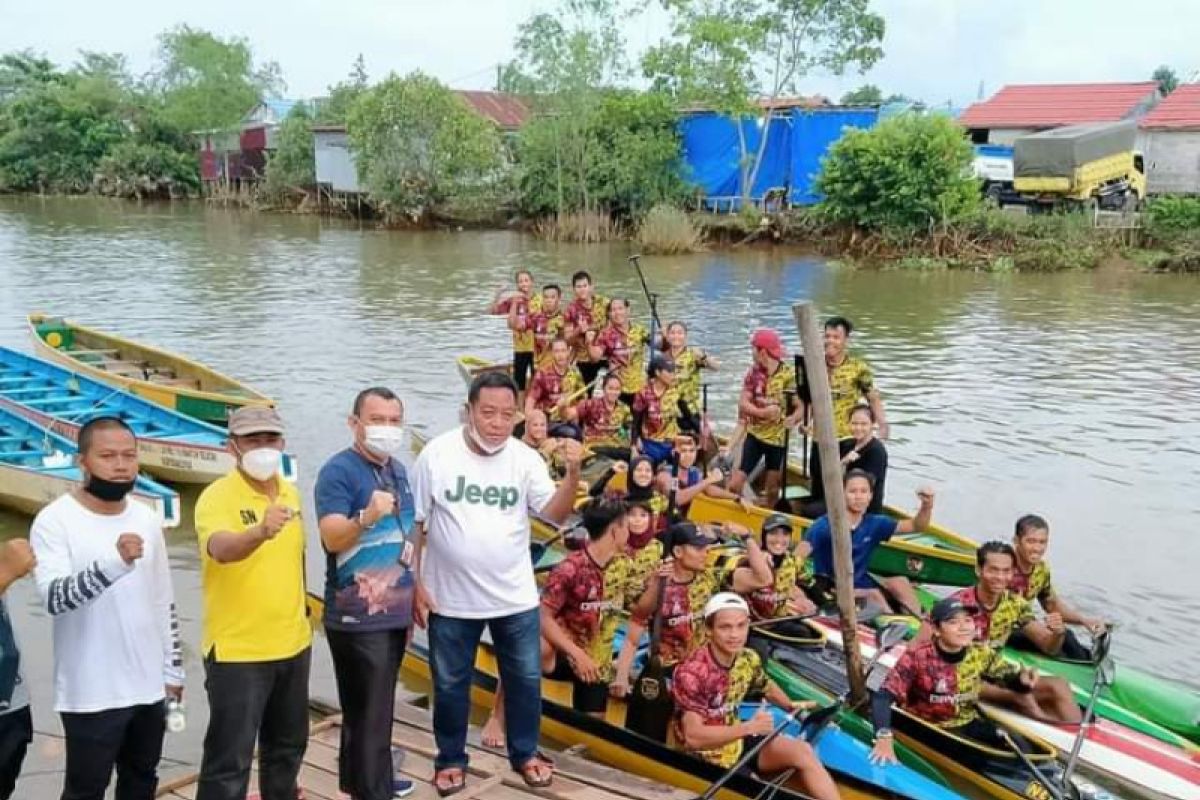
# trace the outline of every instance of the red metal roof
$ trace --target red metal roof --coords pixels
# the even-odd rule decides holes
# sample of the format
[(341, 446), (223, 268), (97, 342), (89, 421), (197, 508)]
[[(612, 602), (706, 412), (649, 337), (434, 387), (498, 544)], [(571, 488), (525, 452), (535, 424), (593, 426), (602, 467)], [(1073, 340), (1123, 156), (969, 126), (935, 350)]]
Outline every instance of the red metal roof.
[(970, 106), (958, 121), (967, 128), (1046, 128), (1072, 124), (1117, 121), (1128, 117), (1158, 89), (1155, 82), (1128, 83), (1056, 84), (1006, 86), (990, 99)]
[(1200, 129), (1200, 84), (1185, 84), (1179, 86), (1169, 95), (1149, 114), (1140, 121), (1141, 128), (1150, 129)]
[(521, 98), (511, 94), (487, 91), (455, 90), (479, 114), (489, 119), (502, 129), (513, 130), (520, 128), (530, 116), (529, 108)]

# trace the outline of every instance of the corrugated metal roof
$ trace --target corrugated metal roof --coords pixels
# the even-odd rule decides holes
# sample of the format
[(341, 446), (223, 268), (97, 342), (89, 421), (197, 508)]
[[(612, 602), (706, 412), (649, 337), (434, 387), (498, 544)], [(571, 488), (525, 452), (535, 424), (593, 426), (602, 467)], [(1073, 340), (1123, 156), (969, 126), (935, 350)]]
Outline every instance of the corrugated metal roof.
[(455, 91), (480, 115), (492, 121), (502, 129), (515, 130), (521, 127), (529, 117), (529, 108), (522, 99), (515, 95), (489, 91), (457, 90)]
[(1179, 86), (1169, 95), (1149, 114), (1140, 121), (1141, 127), (1147, 129), (1200, 129), (1200, 84), (1185, 84)]
[(1083, 123), (1116, 121), (1129, 117), (1142, 104), (1150, 100), (1157, 87), (1155, 82), (1101, 83), (1018, 85), (1006, 86), (990, 99), (970, 106), (958, 120), (967, 128), (1041, 128)]
[(289, 99), (275, 98), (267, 98), (263, 100), (263, 104), (268, 107), (276, 119), (280, 121), (284, 120), (295, 106), (301, 101)]

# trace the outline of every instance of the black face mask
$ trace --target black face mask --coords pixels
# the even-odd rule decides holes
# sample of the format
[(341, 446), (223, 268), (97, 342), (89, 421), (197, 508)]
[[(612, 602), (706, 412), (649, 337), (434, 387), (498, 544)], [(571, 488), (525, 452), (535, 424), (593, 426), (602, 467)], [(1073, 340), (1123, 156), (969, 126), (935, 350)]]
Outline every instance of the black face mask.
[(84, 491), (88, 492), (98, 499), (105, 502), (116, 502), (122, 500), (134, 487), (136, 481), (110, 481), (94, 475), (88, 475), (83, 487)]

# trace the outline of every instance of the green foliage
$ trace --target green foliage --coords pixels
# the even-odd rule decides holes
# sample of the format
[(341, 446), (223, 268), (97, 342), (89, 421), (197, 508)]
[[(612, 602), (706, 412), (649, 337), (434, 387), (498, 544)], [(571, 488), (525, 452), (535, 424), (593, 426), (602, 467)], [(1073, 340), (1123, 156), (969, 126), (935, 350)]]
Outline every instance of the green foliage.
[(637, 239), (643, 253), (662, 254), (673, 254), (690, 253), (702, 249), (702, 232), (685, 211), (670, 205), (659, 204), (651, 208), (639, 225)]
[(313, 136), (311, 129), (312, 119), (304, 104), (297, 104), (278, 128), (275, 137), (276, 150), (270, 154), (266, 167), (263, 191), (270, 200), (279, 201), (295, 190), (311, 187), (316, 183), (315, 174)]
[(170, 124), (186, 132), (227, 128), (236, 124), (263, 96), (277, 95), (285, 89), (278, 65), (272, 62), (255, 67), (249, 42), (241, 38), (222, 39), (208, 32), (185, 25), (180, 25), (161, 34), (159, 38), (159, 67), (155, 76), (156, 87), (162, 94), (164, 119)]
[(865, 84), (844, 94), (839, 102), (844, 105), (877, 105), (883, 103), (884, 97), (882, 90), (873, 84)]
[(946, 116), (905, 114), (886, 120), (870, 130), (850, 130), (831, 147), (818, 178), (818, 190), (825, 195), (824, 210), (832, 220), (874, 230), (907, 232), (927, 230), (936, 223), (953, 221), (975, 210), (979, 204), (979, 192), (977, 180), (968, 175), (973, 151), (959, 127)]
[(127, 139), (113, 147), (98, 163), (93, 180), (93, 190), (100, 194), (128, 198), (173, 198), (191, 195), (199, 190), (199, 177), (196, 157), (193, 153), (180, 151), (160, 142), (149, 142)]
[[(772, 100), (798, 92), (803, 81), (814, 69), (841, 75), (851, 65), (865, 71), (881, 57), (884, 19), (870, 10), (870, 0), (663, 0), (671, 15), (671, 36), (647, 51), (642, 60), (643, 71), (654, 87), (670, 93), (682, 107), (701, 105), (733, 117), (768, 113), (751, 102), (756, 97)], [(748, 199), (770, 137), (763, 135), (757, 152), (750, 152), (744, 138), (739, 142), (743, 199)]]
[(1168, 95), (1176, 89), (1179, 83), (1178, 77), (1175, 71), (1167, 65), (1162, 65), (1155, 69), (1151, 77), (1153, 81), (1157, 82), (1163, 95)]
[(1167, 241), (1183, 236), (1200, 232), (1200, 198), (1163, 196), (1151, 199), (1147, 204), (1145, 211), (1145, 225), (1147, 233), (1156, 240)]
[(496, 207), (505, 190), (501, 139), (492, 125), (468, 108), (461, 98), (435, 79), (416, 71), (402, 78), (394, 74), (362, 94), (351, 107), (347, 121), (349, 139), (356, 153), (360, 180), (384, 213), (389, 217), (421, 220), (441, 214), (451, 206), (461, 208), (475, 204)]
[(315, 122), (323, 124), (345, 124), (349, 109), (363, 92), (369, 88), (369, 79), (361, 52), (353, 64), (351, 72), (347, 79), (329, 87), (329, 96), (318, 103), (315, 116)]

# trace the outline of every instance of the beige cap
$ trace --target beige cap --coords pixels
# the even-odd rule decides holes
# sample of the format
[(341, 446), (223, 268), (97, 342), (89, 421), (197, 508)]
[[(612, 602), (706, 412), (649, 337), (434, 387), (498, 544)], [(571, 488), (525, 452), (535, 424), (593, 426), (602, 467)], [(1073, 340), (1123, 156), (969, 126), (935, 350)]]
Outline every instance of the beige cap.
[(230, 414), (228, 420), (228, 430), (231, 435), (244, 436), (260, 433), (269, 433), (284, 434), (283, 422), (274, 408), (266, 406), (244, 406), (237, 409)]

